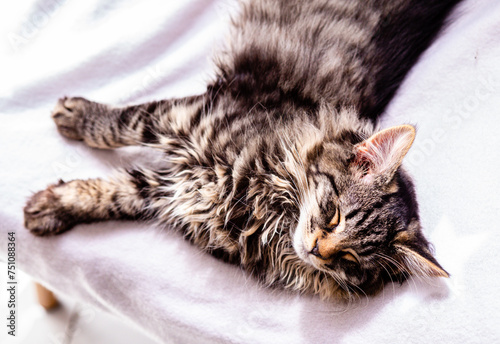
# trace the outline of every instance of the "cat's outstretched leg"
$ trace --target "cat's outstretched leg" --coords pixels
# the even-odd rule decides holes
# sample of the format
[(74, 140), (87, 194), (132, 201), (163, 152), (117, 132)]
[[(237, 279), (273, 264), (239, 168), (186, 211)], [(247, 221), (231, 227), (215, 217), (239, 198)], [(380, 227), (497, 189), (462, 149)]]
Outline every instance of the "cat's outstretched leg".
[(91, 147), (103, 149), (117, 148), (122, 146), (155, 143), (158, 134), (167, 134), (180, 135), (187, 134), (192, 120), (200, 117), (206, 106), (206, 100), (204, 95), (179, 99), (158, 101), (125, 107), (115, 107), (90, 101), (80, 97), (60, 99), (52, 112), (52, 117), (56, 124), (59, 132), (70, 139), (82, 140)]
[(154, 190), (153, 186), (158, 185), (158, 175), (148, 170), (134, 169), (117, 173), (112, 179), (106, 180), (101, 179), (75, 180), (51, 185), (46, 189), (35, 194), (29, 199), (24, 209), (24, 215), (25, 227), (34, 234), (42, 236), (57, 234), (65, 231), (80, 223), (86, 223), (117, 219), (148, 219), (153, 215), (152, 202)]

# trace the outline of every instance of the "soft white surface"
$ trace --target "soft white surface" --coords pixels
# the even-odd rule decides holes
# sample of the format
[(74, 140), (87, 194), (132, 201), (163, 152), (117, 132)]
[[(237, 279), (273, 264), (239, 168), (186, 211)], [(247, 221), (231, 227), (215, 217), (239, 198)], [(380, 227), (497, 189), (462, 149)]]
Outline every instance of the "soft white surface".
[[(23, 229), (22, 207), (29, 195), (62, 177), (66, 180), (107, 175), (116, 166), (157, 157), (142, 149), (132, 148), (104, 152), (91, 149), (78, 142), (71, 142), (58, 135), (49, 115), (57, 98), (64, 95), (79, 95), (107, 103), (131, 103), (203, 92), (212, 69), (209, 57), (216, 43), (222, 41), (227, 28), (227, 12), (235, 7), (229, 0), (200, 1), (118, 0), (111, 1), (31, 0), (20, 2), (3, 2), (0, 7), (0, 260), (6, 261), (6, 231), (16, 231), (18, 267), (55, 290), (128, 319), (161, 342), (186, 343), (490, 343), (500, 342), (499, 253), (500, 175), (500, 119), (500, 4), (497, 0), (465, 1), (455, 23), (431, 47), (410, 74), (383, 118), (382, 126), (405, 123), (418, 124), (417, 140), (406, 159), (406, 165), (415, 178), (425, 232), (435, 245), (437, 259), (453, 276), (448, 280), (433, 280), (430, 285), (416, 280), (400, 286), (389, 285), (381, 295), (347, 307), (305, 296), (288, 295), (264, 290), (238, 269), (200, 252), (174, 233), (138, 223), (114, 222), (79, 226), (64, 235), (51, 238), (36, 238)], [(6, 299), (2, 293), (0, 308), (6, 314)], [(3, 291), (5, 272), (0, 272)]]

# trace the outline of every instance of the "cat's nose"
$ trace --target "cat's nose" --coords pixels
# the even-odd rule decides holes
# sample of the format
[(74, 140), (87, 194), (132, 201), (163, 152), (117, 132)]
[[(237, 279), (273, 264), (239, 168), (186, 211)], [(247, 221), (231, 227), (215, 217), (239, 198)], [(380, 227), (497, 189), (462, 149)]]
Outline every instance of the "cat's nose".
[(314, 247), (310, 252), (310, 253), (319, 258), (323, 259), (323, 258), (319, 252), (318, 244), (317, 240), (316, 243)]
[(311, 254), (323, 260), (327, 260), (333, 257), (336, 253), (340, 251), (341, 247), (339, 238), (333, 234), (330, 234), (325, 237), (324, 236), (316, 237), (313, 248), (308, 252)]

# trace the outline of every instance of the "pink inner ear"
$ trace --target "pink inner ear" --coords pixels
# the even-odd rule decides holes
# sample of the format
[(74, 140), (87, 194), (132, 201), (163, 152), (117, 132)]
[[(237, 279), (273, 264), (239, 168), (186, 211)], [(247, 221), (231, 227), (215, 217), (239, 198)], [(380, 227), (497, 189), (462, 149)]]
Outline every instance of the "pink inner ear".
[(357, 149), (357, 165), (361, 167), (363, 171), (364, 177), (380, 172), (380, 168), (384, 166), (385, 159), (390, 153), (385, 151), (386, 145), (383, 140), (382, 135), (374, 135), (360, 144)]
[(362, 177), (361, 179), (368, 182), (368, 181), (372, 181), (374, 172), (372, 168), (372, 163), (368, 157), (369, 156), (367, 144), (362, 144), (364, 145), (358, 146), (358, 149), (357, 156), (355, 164), (361, 169), (362, 173)]
[(413, 141), (415, 136), (415, 130), (412, 126), (406, 125), (394, 127), (383, 130), (373, 135), (369, 138), (361, 143), (357, 147), (357, 152), (356, 165), (362, 168), (363, 174), (362, 180), (366, 181), (372, 181), (373, 175), (387, 173), (393, 173), (401, 163), (404, 156), (405, 156)]

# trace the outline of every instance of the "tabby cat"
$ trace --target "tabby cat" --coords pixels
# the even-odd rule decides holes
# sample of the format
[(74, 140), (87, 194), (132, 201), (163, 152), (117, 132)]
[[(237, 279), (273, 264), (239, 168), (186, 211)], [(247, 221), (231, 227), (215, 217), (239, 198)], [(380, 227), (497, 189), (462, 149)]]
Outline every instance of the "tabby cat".
[(448, 14), (458, 0), (254, 0), (242, 3), (239, 18), (233, 21), (231, 41), (215, 58), (217, 73), (204, 94), (181, 99), (162, 100), (134, 106), (114, 107), (79, 98), (60, 98), (52, 114), (59, 132), (67, 138), (84, 141), (90, 148), (109, 149), (130, 145), (142, 145), (163, 151), (168, 167), (122, 169), (109, 179), (61, 181), (33, 195), (24, 208), (25, 226), (34, 234), (42, 236), (62, 233), (78, 224), (115, 219), (156, 220), (159, 225), (180, 230), (187, 239), (204, 250), (231, 263), (238, 264), (266, 285), (315, 294), (325, 298), (343, 298), (376, 293), (389, 281), (403, 281), (410, 276), (449, 276), (432, 255), (430, 245), (422, 233), (413, 183), (401, 164), (415, 137), (415, 129), (408, 124), (376, 131), (376, 121), (408, 71), (439, 30)]

